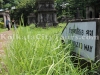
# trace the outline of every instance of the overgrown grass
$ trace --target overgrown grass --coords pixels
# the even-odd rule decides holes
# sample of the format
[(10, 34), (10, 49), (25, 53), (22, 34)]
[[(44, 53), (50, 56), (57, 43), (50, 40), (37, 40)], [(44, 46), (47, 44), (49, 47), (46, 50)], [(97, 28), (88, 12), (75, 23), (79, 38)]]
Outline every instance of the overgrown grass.
[(16, 31), (14, 37), (13, 35), (13, 40), (11, 42), (7, 47), (5, 51), (6, 53), (5, 62), (7, 69), (6, 73), (4, 72), (2, 72), (2, 74), (9, 75), (88, 75), (85, 73), (89, 70), (87, 68), (81, 69), (79, 70), (80, 67), (74, 67), (74, 66), (71, 60), (70, 52), (72, 49), (73, 48), (71, 44), (69, 44), (65, 46), (62, 45), (61, 40), (61, 33), (63, 29), (63, 27), (59, 27), (53, 28), (55, 27), (45, 29), (39, 28), (22, 27), (18, 27), (20, 28)]
[(0, 28), (0, 33), (6, 31), (6, 29)]

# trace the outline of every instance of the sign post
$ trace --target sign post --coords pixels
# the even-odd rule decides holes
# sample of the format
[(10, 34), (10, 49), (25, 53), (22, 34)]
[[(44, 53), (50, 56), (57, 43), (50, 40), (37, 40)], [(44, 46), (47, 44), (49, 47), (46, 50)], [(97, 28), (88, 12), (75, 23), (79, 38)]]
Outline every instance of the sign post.
[(100, 44), (99, 36), (100, 32), (98, 31), (100, 31), (100, 27), (99, 24), (100, 26), (99, 20), (100, 22), (100, 19), (96, 19), (98, 20), (88, 20), (90, 21), (86, 20), (80, 21), (82, 20), (78, 21), (73, 21), (68, 23), (68, 24), (64, 29), (62, 33), (62, 37), (65, 43), (67, 44), (69, 40), (73, 43), (74, 47), (75, 47), (73, 51), (74, 52), (77, 54), (78, 54), (83, 57), (87, 60), (90, 60), (95, 61), (100, 59), (100, 46), (98, 49), (98, 45)]

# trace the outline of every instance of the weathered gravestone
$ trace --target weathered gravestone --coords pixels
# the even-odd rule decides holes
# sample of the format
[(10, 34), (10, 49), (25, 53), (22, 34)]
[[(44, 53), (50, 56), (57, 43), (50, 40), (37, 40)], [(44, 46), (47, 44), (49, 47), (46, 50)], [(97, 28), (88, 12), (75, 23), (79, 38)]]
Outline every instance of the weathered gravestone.
[(29, 25), (33, 23), (35, 23), (35, 18), (36, 18), (34, 14), (35, 13), (30, 13), (28, 17), (28, 25)]
[(75, 48), (74, 47), (73, 53), (74, 51), (77, 55), (78, 54), (87, 60), (90, 60), (95, 61), (100, 60), (100, 19), (86, 19), (82, 20), (74, 20), (68, 23), (64, 29), (62, 33), (62, 37), (65, 43), (67, 44), (69, 39), (73, 44)]
[(57, 21), (56, 10), (54, 4), (54, 0), (38, 0), (36, 1), (37, 13), (37, 26), (44, 26), (42, 27), (51, 26), (55, 26), (59, 23)]
[[(7, 17), (10, 21), (10, 18), (9, 11), (0, 10), (0, 17), (2, 17), (4, 22), (5, 28), (6, 26), (6, 21)], [(10, 23), (9, 25), (11, 26)]]
[(80, 19), (81, 18), (80, 15), (80, 11), (78, 7), (77, 10), (77, 11), (75, 15), (75, 19)]
[(99, 18), (95, 15), (97, 15), (94, 8), (92, 7), (86, 7), (86, 16), (87, 20), (89, 18)]
[[(100, 18), (99, 14), (100, 16), (99, 12), (100, 14), (100, 9), (99, 5), (100, 7), (100, 1), (98, 0), (99, 2), (99, 3), (95, 3), (97, 4), (91, 6), (87, 6), (86, 9), (86, 19), (91, 18)], [(96, 5), (97, 5), (98, 6), (94, 6)]]

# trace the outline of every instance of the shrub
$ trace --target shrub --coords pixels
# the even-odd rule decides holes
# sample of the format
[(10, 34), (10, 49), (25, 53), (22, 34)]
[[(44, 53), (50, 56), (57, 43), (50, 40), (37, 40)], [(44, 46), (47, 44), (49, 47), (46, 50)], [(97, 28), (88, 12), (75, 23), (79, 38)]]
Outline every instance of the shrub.
[(28, 26), (32, 29), (34, 29), (36, 27), (35, 24), (30, 24), (30, 26)]
[[(74, 68), (74, 66), (70, 60), (71, 56), (70, 55), (70, 49), (72, 48), (70, 44), (63, 48), (62, 45), (60, 36), (62, 29), (58, 27), (59, 28), (50, 28), (46, 29), (38, 28), (34, 28), (33, 30), (27, 27), (19, 27), (15, 34), (13, 39), (11, 43), (8, 45), (6, 51), (5, 49), (6, 57), (5, 64), (7, 65), (8, 75), (75, 75), (84, 75), (83, 72), (84, 74), (86, 70), (80, 70), (79, 72), (78, 68)], [(66, 50), (66, 54), (65, 52)], [(3, 75), (5, 75), (4, 73)]]
[(2, 22), (0, 22), (0, 28), (4, 28), (4, 23)]

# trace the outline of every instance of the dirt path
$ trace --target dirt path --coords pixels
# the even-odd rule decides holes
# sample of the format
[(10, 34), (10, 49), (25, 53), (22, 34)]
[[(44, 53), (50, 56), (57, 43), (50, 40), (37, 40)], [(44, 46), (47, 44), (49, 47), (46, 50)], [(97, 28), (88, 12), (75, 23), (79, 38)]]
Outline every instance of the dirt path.
[[(11, 31), (5, 31), (1, 33), (0, 34), (0, 75), (2, 75), (2, 70), (7, 72), (7, 69), (3, 61), (2, 62), (2, 58), (5, 56), (4, 49), (4, 48), (6, 45), (7, 44), (10, 42), (11, 38), (9, 37), (12, 37), (13, 33), (13, 31), (9, 30)], [(3, 73), (3, 75), (4, 75), (4, 74)]]
[(10, 40), (9, 37), (11, 37), (13, 33), (12, 31), (7, 31), (0, 33), (0, 56), (1, 58), (4, 54), (4, 47), (8, 42)]

